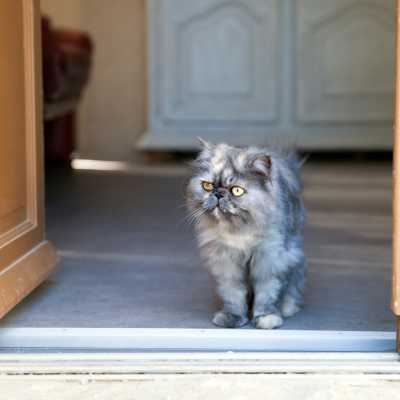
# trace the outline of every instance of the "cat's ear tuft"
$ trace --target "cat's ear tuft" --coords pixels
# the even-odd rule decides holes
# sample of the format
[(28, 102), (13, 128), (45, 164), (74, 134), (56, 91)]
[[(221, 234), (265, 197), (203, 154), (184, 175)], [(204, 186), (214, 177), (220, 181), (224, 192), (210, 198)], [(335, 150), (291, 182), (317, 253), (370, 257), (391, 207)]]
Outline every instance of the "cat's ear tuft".
[(258, 154), (251, 159), (249, 165), (250, 170), (255, 174), (266, 179), (270, 179), (272, 166), (272, 160), (270, 156), (266, 154)]
[(197, 137), (197, 140), (200, 145), (202, 149), (203, 150), (212, 151), (212, 150), (214, 147), (215, 146), (211, 143), (207, 141), (200, 137)]

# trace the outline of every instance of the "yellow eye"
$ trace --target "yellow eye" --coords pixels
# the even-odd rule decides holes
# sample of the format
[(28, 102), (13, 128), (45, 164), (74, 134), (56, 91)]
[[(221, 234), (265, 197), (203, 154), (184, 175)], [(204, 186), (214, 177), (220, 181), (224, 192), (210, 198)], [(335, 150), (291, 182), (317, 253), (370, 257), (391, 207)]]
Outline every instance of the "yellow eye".
[(202, 186), (202, 187), (205, 191), (210, 192), (214, 189), (214, 185), (210, 182), (204, 181), (203, 180), (201, 184)]
[(234, 196), (238, 197), (242, 196), (245, 192), (245, 191), (242, 187), (238, 186), (234, 186), (231, 188), (231, 192)]

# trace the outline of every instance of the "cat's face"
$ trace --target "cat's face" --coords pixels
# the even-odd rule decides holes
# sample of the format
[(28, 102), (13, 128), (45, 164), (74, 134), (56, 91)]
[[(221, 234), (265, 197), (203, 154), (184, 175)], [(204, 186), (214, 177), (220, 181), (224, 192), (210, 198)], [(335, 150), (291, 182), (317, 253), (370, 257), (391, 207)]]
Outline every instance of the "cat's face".
[(223, 144), (215, 146), (204, 143), (204, 148), (194, 163), (194, 174), (188, 186), (188, 204), (193, 216), (193, 220), (199, 220), (204, 217), (216, 222), (230, 223), (235, 226), (254, 223), (263, 218), (269, 194), (268, 189), (268, 182), (271, 169), (271, 158), (264, 154), (258, 154), (249, 150), (236, 148)]

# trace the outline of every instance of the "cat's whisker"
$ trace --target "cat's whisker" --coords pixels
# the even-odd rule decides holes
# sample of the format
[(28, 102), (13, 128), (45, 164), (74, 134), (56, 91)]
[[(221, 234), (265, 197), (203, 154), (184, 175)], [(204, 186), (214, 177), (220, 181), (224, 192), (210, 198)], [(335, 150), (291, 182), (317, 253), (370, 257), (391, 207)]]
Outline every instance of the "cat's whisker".
[(189, 222), (194, 218), (198, 216), (201, 213), (202, 209), (195, 209), (191, 211), (184, 217), (184, 221)]
[(186, 220), (189, 224), (193, 224), (193, 223), (198, 221), (200, 218), (206, 211), (205, 209), (195, 209), (195, 210), (188, 214), (187, 218), (186, 216)]
[(197, 209), (197, 210), (194, 211), (190, 213), (187, 217), (188, 220), (192, 220), (196, 218), (197, 217), (202, 214), (202, 210)]

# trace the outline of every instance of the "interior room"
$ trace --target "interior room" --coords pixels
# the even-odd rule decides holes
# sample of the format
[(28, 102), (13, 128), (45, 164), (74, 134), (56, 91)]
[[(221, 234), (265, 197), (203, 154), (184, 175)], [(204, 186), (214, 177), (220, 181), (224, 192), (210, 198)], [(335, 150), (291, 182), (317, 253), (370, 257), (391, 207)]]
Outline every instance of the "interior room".
[[(395, 17), (393, 0), (324, 0), (242, 1), (206, 0), (201, 2), (182, 0), (68, 0), (41, 0), (42, 25), (44, 108), (44, 137), (46, 157), (46, 235), (58, 251), (60, 261), (54, 273), (1, 320), (2, 328), (152, 328), (217, 330), (210, 320), (219, 305), (209, 276), (203, 268), (192, 225), (188, 221), (185, 205), (185, 188), (191, 173), (189, 164), (199, 149), (197, 136), (215, 143), (225, 142), (239, 146), (278, 144), (297, 148), (305, 161), (302, 172), (307, 220), (304, 245), (308, 262), (304, 309), (273, 332), (306, 331), (318, 338), (318, 332), (363, 332), (386, 335), (395, 332), (395, 317), (390, 309), (391, 271), (391, 178), (394, 101)], [(255, 330), (251, 323), (239, 331)]]

